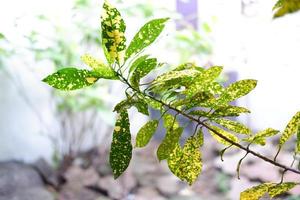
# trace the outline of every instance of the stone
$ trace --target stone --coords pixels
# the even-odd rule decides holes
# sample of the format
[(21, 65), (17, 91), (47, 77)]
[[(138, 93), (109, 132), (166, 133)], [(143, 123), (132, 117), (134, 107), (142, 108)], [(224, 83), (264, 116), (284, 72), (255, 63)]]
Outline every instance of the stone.
[(45, 189), (41, 187), (34, 187), (30, 188), (17, 190), (13, 193), (11, 194), (0, 196), (0, 200), (53, 200), (55, 199), (53, 195), (48, 191)]
[(161, 196), (157, 190), (153, 187), (142, 187), (138, 189), (137, 193), (134, 198), (136, 200), (167, 200), (162, 196)]
[(18, 162), (14, 162), (10, 161), (12, 162), (1, 162), (0, 165), (0, 196), (5, 195), (14, 194), (16, 191), (21, 190), (25, 190), (29, 188), (38, 187), (43, 187), (44, 184), (39, 174), (35, 169), (28, 165)]
[(33, 166), (39, 173), (42, 177), (45, 182), (50, 185), (54, 187), (54, 188), (58, 188), (59, 184), (59, 180), (57, 175), (53, 168), (51, 167), (45, 159), (38, 159), (34, 164)]
[(180, 183), (178, 179), (173, 175), (167, 175), (165, 176), (157, 177), (156, 184), (157, 188), (160, 192), (166, 196), (170, 196), (178, 193), (180, 189)]
[(122, 199), (126, 194), (125, 188), (122, 186), (126, 184), (126, 182), (125, 181), (123, 185), (120, 179), (115, 180), (112, 176), (107, 176), (105, 177), (101, 177), (98, 182), (97, 185), (100, 189), (107, 191), (109, 197), (113, 198), (114, 199)]

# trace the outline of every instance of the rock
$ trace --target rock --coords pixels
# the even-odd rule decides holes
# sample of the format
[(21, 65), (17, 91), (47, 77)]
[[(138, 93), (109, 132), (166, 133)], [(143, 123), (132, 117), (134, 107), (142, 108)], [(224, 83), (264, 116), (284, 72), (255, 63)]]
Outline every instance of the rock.
[(73, 166), (69, 168), (64, 175), (64, 177), (68, 183), (74, 185), (79, 185), (75, 187), (84, 187), (89, 186), (96, 185), (99, 179), (99, 177), (96, 171), (93, 167), (91, 167), (87, 169), (82, 169), (81, 167), (77, 166)]
[(17, 190), (12, 194), (2, 196), (1, 194), (0, 199), (1, 200), (54, 200), (54, 196), (49, 192), (45, 189), (41, 187), (34, 187), (36, 188), (32, 188)]
[(165, 200), (165, 198), (159, 194), (157, 190), (153, 187), (141, 187), (143, 188), (139, 188), (137, 193), (134, 198), (136, 200)]
[(0, 162), (0, 200), (42, 200), (40, 199), (47, 200), (55, 200), (51, 193), (44, 188), (44, 184), (38, 172), (32, 167), (26, 164), (18, 162)]
[(167, 176), (157, 177), (156, 184), (157, 188), (160, 192), (166, 196), (170, 196), (178, 193), (180, 189), (179, 181), (175, 176), (171, 175), (165, 175)]
[(58, 188), (59, 184), (59, 180), (57, 175), (53, 168), (49, 165), (45, 159), (38, 159), (34, 164), (35, 169), (37, 170), (42, 177), (45, 182), (50, 185), (54, 187), (54, 188)]
[[(97, 184), (98, 187), (103, 190), (107, 191), (107, 192), (109, 196), (110, 197), (114, 199), (122, 199), (126, 194), (125, 190), (122, 183), (120, 179), (115, 180), (112, 176), (108, 176), (100, 178)], [(124, 186), (126, 183), (125, 181)]]
[(75, 188), (67, 184), (62, 190), (59, 195), (59, 200), (94, 200), (98, 198), (99, 196), (99, 194), (98, 193), (93, 191), (89, 189), (83, 188)]
[(16, 162), (1, 162), (0, 165), (0, 196), (3, 195), (7, 195), (12, 194), (19, 190), (25, 190), (29, 188), (38, 187), (43, 187), (44, 184), (38, 172), (35, 170), (30, 166), (22, 163)]

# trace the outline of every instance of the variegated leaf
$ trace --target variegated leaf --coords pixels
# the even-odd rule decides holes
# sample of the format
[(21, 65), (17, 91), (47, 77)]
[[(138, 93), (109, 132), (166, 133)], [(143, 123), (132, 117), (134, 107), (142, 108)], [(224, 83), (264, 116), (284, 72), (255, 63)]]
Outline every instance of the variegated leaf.
[(268, 192), (268, 187), (276, 185), (273, 183), (265, 183), (251, 188), (244, 191), (240, 194), (240, 200), (258, 200)]
[(202, 72), (204, 71), (204, 68), (197, 66), (193, 63), (186, 63), (182, 64), (175, 68), (173, 71), (179, 71), (188, 69), (192, 69)]
[(183, 128), (181, 127), (178, 128), (170, 130), (167, 130), (166, 135), (162, 142), (159, 146), (157, 152), (157, 156), (159, 160), (160, 161), (169, 158), (170, 154), (171, 154), (178, 143), (183, 131)]
[(131, 65), (129, 71), (130, 73), (134, 71), (138, 66), (138, 65), (146, 60), (149, 56), (150, 55), (143, 55), (145, 56), (141, 56), (134, 60), (134, 61)]
[(250, 111), (248, 109), (241, 107), (229, 105), (225, 105), (227, 106), (220, 107), (215, 110), (212, 115), (214, 117), (236, 117), (243, 113), (250, 113)]
[(202, 168), (202, 164), (201, 155), (199, 148), (200, 146), (199, 141), (196, 137), (192, 137), (188, 139), (183, 148), (182, 149), (178, 143), (171, 154), (168, 159), (168, 164), (169, 168), (172, 172), (175, 175), (183, 181), (187, 182), (191, 185), (197, 178), (201, 172)]
[[(239, 139), (234, 135), (233, 134), (226, 131), (218, 127), (214, 126), (210, 126), (212, 129), (219, 133), (223, 136), (227, 138), (231, 141), (238, 143), (239, 141)], [(216, 141), (222, 144), (227, 146), (232, 144), (230, 142), (221, 137), (211, 130), (209, 130), (209, 132)]]
[(251, 130), (245, 125), (239, 122), (230, 120), (228, 119), (220, 118), (222, 119), (218, 118), (213, 118), (213, 122), (214, 121), (224, 127), (230, 130), (231, 131), (236, 132), (234, 133), (247, 134), (245, 135), (251, 134)]
[(287, 14), (292, 13), (293, 13), (300, 10), (300, 1), (298, 0), (278, 0), (278, 1), (275, 5), (273, 9), (275, 12), (273, 16), (275, 18), (281, 17)]
[(297, 131), (299, 126), (300, 126), (300, 112), (297, 112), (292, 118), (287, 125), (281, 136), (279, 141), (279, 145), (280, 147), (284, 145), (287, 140), (294, 134), (296, 134)]
[(240, 195), (240, 200), (259, 200), (266, 194), (273, 198), (288, 191), (297, 185), (296, 183), (292, 182), (285, 182), (287, 183), (282, 183), (278, 184), (274, 183), (264, 183), (257, 186), (255, 186), (242, 192)]
[(223, 67), (219, 66), (215, 66), (211, 67), (206, 70), (202, 71), (202, 73), (197, 74), (198, 76), (194, 78), (192, 84), (189, 85), (184, 93), (188, 96), (193, 96), (195, 93), (200, 92), (206, 92), (210, 90), (214, 91), (214, 93), (220, 93), (220, 89), (221, 91), (222, 89), (218, 83), (213, 83), (214, 80), (219, 76), (222, 71)]
[(150, 72), (157, 66), (157, 59), (155, 58), (148, 58), (150, 59), (146, 59), (139, 63), (133, 73), (130, 79), (130, 83), (131, 83), (133, 87), (138, 88), (139, 88), (140, 79), (147, 75)]
[(126, 51), (126, 58), (129, 58), (130, 56), (140, 52), (146, 47), (153, 43), (160, 34), (164, 28), (165, 26), (165, 22), (170, 18), (163, 18), (159, 19), (155, 19), (150, 21), (143, 26), (134, 37), (131, 42)]
[(265, 145), (266, 143), (266, 138), (269, 137), (273, 136), (279, 133), (279, 131), (271, 128), (268, 128), (266, 129), (255, 134), (255, 135), (248, 138), (242, 139), (245, 141), (252, 143), (261, 145)]
[(111, 146), (109, 161), (115, 179), (119, 177), (127, 168), (130, 162), (132, 155), (131, 133), (130, 132), (130, 124), (127, 110), (121, 110), (118, 114), (118, 115), (114, 130), (113, 135)]
[(116, 61), (120, 64), (122, 64), (125, 58), (126, 40), (124, 33), (125, 33), (126, 27), (125, 23), (121, 16), (120, 12), (114, 7), (106, 0), (105, 1), (103, 5), (103, 9), (101, 18), (102, 38), (102, 43), (103, 43), (108, 56), (107, 60), (111, 63), (115, 61)]
[(157, 128), (159, 121), (157, 120), (153, 120), (149, 121), (141, 128), (137, 134), (136, 139), (136, 147), (143, 147), (147, 145), (155, 132)]
[(88, 70), (84, 70), (73, 68), (64, 68), (60, 70), (59, 70), (43, 79), (43, 82), (45, 82), (51, 86), (57, 89), (64, 90), (74, 90), (79, 89), (92, 85), (100, 78), (97, 73)]
[(191, 84), (196, 76), (199, 75), (200, 72), (196, 70), (192, 69), (188, 69), (184, 70), (176, 71), (171, 71), (163, 74), (159, 76), (153, 81), (151, 89), (153, 92), (158, 93), (164, 92), (169, 90), (178, 88), (181, 86), (187, 86)]
[(300, 152), (300, 126), (299, 124), (297, 134), (297, 138), (295, 151), (298, 155)]
[(118, 77), (116, 73), (113, 69), (106, 65), (102, 62), (101, 61), (96, 59), (90, 55), (88, 54), (84, 54), (86, 55), (81, 56), (81, 60), (87, 65), (91, 67), (101, 78), (110, 79), (118, 79)]
[(225, 105), (230, 102), (235, 100), (247, 94), (255, 88), (257, 84), (257, 80), (247, 79), (246, 80), (242, 80), (234, 83), (228, 86), (225, 90), (220, 96), (218, 100), (219, 104), (221, 104)]

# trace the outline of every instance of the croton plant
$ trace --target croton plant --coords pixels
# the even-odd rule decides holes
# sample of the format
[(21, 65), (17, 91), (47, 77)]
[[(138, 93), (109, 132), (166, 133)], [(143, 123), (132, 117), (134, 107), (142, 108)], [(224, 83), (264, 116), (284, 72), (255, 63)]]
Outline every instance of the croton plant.
[[(267, 193), (270, 197), (274, 197), (291, 189), (300, 183), (294, 182), (282, 182), (284, 174), (287, 170), (300, 175), (299, 168), (279, 163), (276, 158), (285, 144), (293, 135), (297, 135), (294, 156), (294, 162), (300, 151), (300, 111), (294, 115), (283, 131), (268, 128), (255, 133), (248, 127), (242, 123), (231, 118), (250, 113), (247, 108), (232, 105), (231, 103), (241, 97), (246, 95), (256, 87), (257, 81), (252, 79), (240, 80), (225, 87), (216, 80), (222, 71), (222, 66), (214, 66), (207, 68), (200, 67), (193, 63), (185, 63), (173, 67), (168, 71), (155, 76), (147, 76), (153, 78), (145, 84), (144, 78), (153, 71), (158, 71), (164, 66), (157, 59), (143, 53), (144, 49), (156, 40), (163, 30), (169, 18), (154, 19), (148, 22), (139, 30), (128, 45), (125, 36), (126, 25), (119, 11), (105, 0), (103, 7), (101, 19), (101, 28), (102, 48), (105, 55), (105, 62), (86, 53), (81, 59), (91, 70), (70, 67), (62, 69), (46, 77), (43, 81), (55, 88), (62, 90), (75, 90), (96, 84), (98, 80), (107, 79), (123, 82), (127, 87), (124, 91), (126, 98), (117, 104), (113, 110), (118, 113), (113, 133), (109, 158), (114, 178), (118, 178), (127, 168), (131, 159), (133, 149), (145, 147), (149, 142), (155, 133), (160, 121), (162, 120), (166, 133), (157, 150), (157, 157), (159, 161), (166, 160), (170, 170), (175, 176), (191, 185), (196, 181), (202, 170), (201, 148), (205, 147), (204, 134), (208, 134), (225, 147), (220, 151), (221, 157), (227, 149), (236, 147), (246, 153), (237, 164), (237, 174), (239, 174), (241, 164), (247, 155), (252, 155), (281, 169), (282, 173), (282, 180), (278, 183), (264, 183), (242, 192), (240, 196), (240, 200), (256, 200)], [(134, 107), (142, 114), (149, 115), (149, 108), (154, 109), (160, 112), (160, 118), (151, 119), (143, 125), (136, 135), (135, 144), (132, 144), (132, 135), (130, 129), (130, 121), (127, 110)], [(251, 150), (250, 145), (266, 145), (266, 139), (279, 134), (278, 153), (272, 158), (263, 155), (258, 152)], [(275, 6), (276, 12), (274, 17), (282, 16), (284, 12), (295, 12), (288, 7), (286, 2), (292, 1), (295, 5), (300, 2), (291, 0), (287, 1), (280, 0)], [(184, 117), (188, 120), (197, 124), (188, 137), (183, 138), (182, 134), (186, 126), (178, 122), (178, 116)], [(182, 139), (185, 143), (181, 144)]]

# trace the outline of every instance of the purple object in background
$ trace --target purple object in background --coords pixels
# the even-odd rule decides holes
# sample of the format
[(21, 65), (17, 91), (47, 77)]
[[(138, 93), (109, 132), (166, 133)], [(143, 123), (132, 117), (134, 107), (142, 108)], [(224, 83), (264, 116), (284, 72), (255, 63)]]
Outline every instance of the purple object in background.
[[(176, 0), (176, 8), (177, 12), (181, 14), (183, 17), (184, 23), (186, 23), (188, 24), (197, 30), (198, 28), (198, 1), (196, 0)], [(185, 25), (181, 23), (177, 22), (176, 26), (177, 30), (179, 30), (185, 28)]]

